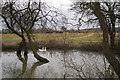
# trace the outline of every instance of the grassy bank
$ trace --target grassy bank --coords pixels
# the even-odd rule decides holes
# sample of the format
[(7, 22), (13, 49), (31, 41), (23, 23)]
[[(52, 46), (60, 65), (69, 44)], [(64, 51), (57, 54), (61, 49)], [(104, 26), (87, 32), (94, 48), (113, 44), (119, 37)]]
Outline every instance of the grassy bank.
[[(101, 46), (100, 44), (102, 40), (102, 33), (41, 33), (39, 34), (33, 34), (34, 38), (34, 43), (36, 47), (36, 48), (40, 48), (44, 46), (45, 46), (50, 49), (66, 49), (64, 48), (69, 49), (73, 48), (76, 49), (87, 50), (100, 51)], [(20, 39), (17, 35), (13, 34), (2, 34), (2, 49), (5, 50), (16, 50), (16, 49), (21, 41), (21, 37)], [(119, 36), (117, 33), (116, 39), (116, 41)], [(28, 43), (28, 47), (29, 49), (29, 45)]]

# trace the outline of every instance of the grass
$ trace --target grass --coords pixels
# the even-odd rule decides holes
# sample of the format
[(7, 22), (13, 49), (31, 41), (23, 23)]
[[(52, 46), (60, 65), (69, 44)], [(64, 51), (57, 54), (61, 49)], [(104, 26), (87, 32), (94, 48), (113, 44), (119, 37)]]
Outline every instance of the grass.
[(2, 34), (2, 45), (6, 45), (10, 46), (19, 44), (21, 42), (21, 38), (14, 34)]
[[(47, 46), (49, 48), (59, 48), (63, 47), (64, 43), (65, 34), (66, 34), (66, 40), (65, 38), (66, 44), (66, 45), (72, 48), (74, 47), (77, 48), (81, 47), (81, 45), (85, 44), (83, 47), (85, 47), (86, 43), (90, 48), (91, 43), (92, 45), (94, 44), (98, 44), (102, 42), (102, 34), (100, 31), (99, 33), (39, 33), (33, 34), (35, 40), (33, 41), (36, 43), (37, 47)], [(11, 47), (10, 49), (13, 47), (17, 48), (15, 47), (18, 46), (21, 41), (21, 38), (14, 34), (2, 34), (2, 45), (4, 50), (6, 46), (7, 49), (7, 47)], [(117, 41), (119, 36), (120, 38), (120, 34), (117, 33), (116, 38)]]
[[(101, 38), (102, 36), (101, 35), (101, 33), (67, 33), (66, 35), (66, 42), (68, 43), (72, 43), (76, 44), (90, 42), (98, 42), (103, 38)], [(39, 42), (43, 41), (47, 43), (52, 40), (58, 42), (64, 42), (64, 39), (63, 39), (65, 36), (65, 34), (63, 33), (54, 33), (50, 34), (34, 34), (36, 41)], [(100, 37), (98, 38), (95, 37), (96, 34), (99, 34), (101, 36), (101, 37)], [(92, 36), (87, 37), (83, 37), (89, 35), (90, 34), (91, 34), (95, 35), (92, 37)]]

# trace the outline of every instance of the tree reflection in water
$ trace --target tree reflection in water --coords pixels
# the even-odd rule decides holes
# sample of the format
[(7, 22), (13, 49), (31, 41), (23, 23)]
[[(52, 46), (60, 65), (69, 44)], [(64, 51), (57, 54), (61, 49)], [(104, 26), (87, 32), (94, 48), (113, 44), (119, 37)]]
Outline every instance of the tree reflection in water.
[[(71, 56), (72, 55), (67, 54), (65, 50), (63, 53), (64, 53), (62, 61), (64, 62), (63, 65), (64, 65), (66, 70), (65, 74), (65, 78), (69, 77), (80, 78), (117, 78), (117, 76), (113, 68), (108, 62), (108, 61), (104, 55), (101, 56), (104, 58), (100, 59), (98, 55), (98, 57), (92, 56), (94, 57), (90, 56), (92, 57), (87, 56), (84, 54), (75, 54)], [(74, 55), (77, 55), (77, 57), (74, 57)], [(79, 58), (79, 59), (77, 58), (78, 56)], [(72, 54), (72, 52), (70, 53)], [(102, 64), (101, 62), (102, 60)]]
[[(27, 42), (23, 41), (19, 44), (19, 46), (17, 50), (17, 54), (16, 54), (20, 62), (22, 62), (22, 70), (18, 69), (20, 68), (16, 69), (16, 67), (17, 63), (14, 64), (14, 68), (10, 68), (12, 67), (6, 68), (11, 70), (8, 70), (11, 72), (13, 76), (10, 77), (15, 78), (32, 78), (32, 75), (37, 67), (43, 65), (41, 64), (46, 64), (44, 62), (40, 62), (40, 61), (34, 63), (30, 69), (27, 68), (28, 56), (28, 52), (27, 48), (26, 43)], [(25, 55), (22, 55), (22, 51), (24, 54)], [(29, 67), (29, 66), (28, 65), (28, 67)], [(27, 71), (27, 69), (28, 69), (28, 70)]]
[[(9, 52), (8, 53), (3, 55), (3, 75), (6, 79), (6, 77), (15, 78), (117, 78), (117, 75), (113, 68), (107, 59), (104, 55), (100, 53), (88, 52), (84, 52), (76, 50), (61, 51), (57, 50), (51, 50), (53, 51), (48, 51), (42, 54), (42, 52), (37, 52), (42, 56), (47, 58), (51, 61), (47, 64), (43, 65), (41, 65), (45, 63), (37, 62), (36, 63), (36, 58), (35, 60), (31, 52), (30, 51), (28, 55), (19, 54), (18, 56), (18, 53), (16, 58), (16, 55)], [(6, 60), (10, 60), (6, 62), (5, 62)], [(29, 56), (28, 58), (26, 57)], [(10, 62), (10, 66), (9, 64)], [(22, 62), (22, 66), (21, 64)], [(6, 59), (7, 58), (9, 59)], [(41, 67), (38, 67), (39, 66)]]
[(26, 55), (25, 54), (23, 59), (21, 54), (17, 54), (18, 59), (23, 63), (21, 75), (20, 73), (17, 77), (18, 78), (24, 78), (24, 77), (28, 78), (32, 78), (32, 75), (37, 67), (43, 65), (41, 64), (46, 64), (44, 62), (40, 62), (40, 61), (34, 63), (29, 71), (30, 72), (26, 74), (28, 75), (25, 74), (27, 66), (27, 62), (28, 58), (27, 60), (28, 56)]

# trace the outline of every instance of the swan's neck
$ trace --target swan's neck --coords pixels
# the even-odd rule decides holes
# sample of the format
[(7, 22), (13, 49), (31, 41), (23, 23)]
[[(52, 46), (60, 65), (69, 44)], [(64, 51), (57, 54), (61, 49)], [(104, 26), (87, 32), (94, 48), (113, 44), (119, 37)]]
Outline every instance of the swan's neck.
[(44, 47), (45, 52), (46, 51), (46, 47)]

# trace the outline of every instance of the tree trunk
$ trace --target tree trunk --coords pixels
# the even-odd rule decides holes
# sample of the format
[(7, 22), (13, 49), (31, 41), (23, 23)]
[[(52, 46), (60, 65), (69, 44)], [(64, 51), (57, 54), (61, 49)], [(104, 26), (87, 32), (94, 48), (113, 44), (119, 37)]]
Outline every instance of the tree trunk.
[(113, 33), (111, 34), (110, 35), (110, 45), (111, 49), (114, 49), (115, 41), (115, 34)]
[[(108, 26), (107, 26), (107, 23), (106, 23), (104, 14), (101, 12), (100, 3), (99, 2), (96, 2), (91, 5), (91, 6), (93, 6), (93, 7), (90, 8), (92, 9), (94, 14), (96, 15), (96, 17), (98, 17), (99, 23), (100, 23), (100, 27), (102, 30), (103, 31), (103, 49), (106, 50), (107, 48), (109, 48), (109, 43), (108, 42), (110, 40), (108, 39), (108, 35), (109, 33), (108, 33), (108, 28), (107, 28)], [(93, 5), (94, 5), (94, 6)]]
[(120, 66), (120, 63), (116, 58), (110, 51), (111, 50), (107, 50), (105, 54), (105, 56), (108, 61), (113, 68), (115, 72), (118, 76), (120, 79), (120, 68), (119, 70)]
[[(105, 17), (101, 11), (99, 2), (96, 2), (92, 5), (94, 5), (94, 9), (93, 10), (96, 16), (98, 17), (101, 29), (103, 30), (103, 50), (105, 51), (103, 51), (105, 54), (106, 59), (107, 59), (112, 66), (114, 70), (120, 79), (120, 68), (119, 70), (120, 66), (120, 62), (116, 59), (117, 58), (113, 55), (112, 54), (110, 51), (109, 47), (109, 43), (108, 39), (109, 41), (108, 36), (108, 32), (107, 25), (105, 19)], [(114, 36), (111, 37), (114, 38)], [(113, 38), (112, 40), (114, 40)]]
[(26, 40), (24, 43), (24, 56), (27, 56), (28, 51), (27, 46)]
[[(28, 57), (27, 55), (28, 51), (27, 50), (26, 41), (24, 37), (23, 37), (21, 42), (18, 48), (17, 52), (17, 56), (18, 58), (23, 64), (22, 69), (22, 73), (17, 77), (22, 77), (24, 74), (26, 70), (27, 65), (27, 61)], [(22, 57), (21, 52), (23, 49), (24, 51), (24, 58)]]
[[(105, 56), (108, 61), (111, 64), (115, 72), (115, 71), (119, 78), (120, 78), (120, 69), (119, 68), (120, 68), (120, 62), (116, 59), (116, 57), (110, 52), (110, 49), (109, 49), (109, 41), (108, 40), (110, 40), (108, 39), (108, 32), (107, 32), (107, 29), (105, 29), (106, 26), (108, 26), (104, 24), (103, 20), (100, 20), (100, 25), (102, 25), (103, 26), (104, 25), (104, 28), (103, 28), (103, 49), (104, 51), (103, 52), (104, 52)], [(115, 35), (112, 35), (111, 41), (114, 40), (115, 37)], [(114, 43), (112, 43), (112, 46)], [(113, 42), (114, 42), (114, 41)]]
[(40, 61), (43, 62), (50, 62), (45, 58), (43, 58), (37, 54), (37, 50), (35, 48), (30, 35), (29, 32), (26, 32), (27, 36), (30, 46), (35, 58)]
[(23, 50), (24, 43), (26, 43), (24, 38), (23, 40), (22, 38), (22, 40), (19, 45), (17, 50), (17, 54), (21, 54), (22, 48)]
[(103, 50), (106, 51), (109, 47), (108, 36), (108, 32), (107, 34), (105, 30), (103, 30)]
[(18, 50), (17, 48), (17, 53), (18, 55), (21, 54), (22, 49), (24, 49), (24, 55), (27, 55), (28, 51), (27, 48), (26, 41), (24, 37), (22, 37), (22, 40), (20, 44), (19, 45)]

